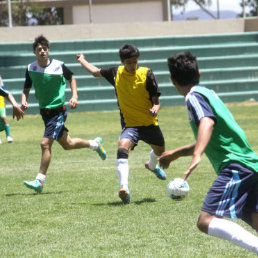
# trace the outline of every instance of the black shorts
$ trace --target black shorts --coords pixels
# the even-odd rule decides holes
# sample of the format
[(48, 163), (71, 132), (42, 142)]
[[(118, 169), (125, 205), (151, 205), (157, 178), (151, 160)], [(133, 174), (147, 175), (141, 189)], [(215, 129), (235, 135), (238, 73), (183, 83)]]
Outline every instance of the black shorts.
[(125, 138), (129, 139), (136, 145), (137, 145), (139, 140), (141, 140), (147, 143), (148, 144), (160, 146), (164, 146), (165, 143), (164, 138), (159, 126), (157, 126), (151, 125), (151, 126), (131, 127), (127, 127), (123, 128), (123, 130), (120, 136), (120, 140)]

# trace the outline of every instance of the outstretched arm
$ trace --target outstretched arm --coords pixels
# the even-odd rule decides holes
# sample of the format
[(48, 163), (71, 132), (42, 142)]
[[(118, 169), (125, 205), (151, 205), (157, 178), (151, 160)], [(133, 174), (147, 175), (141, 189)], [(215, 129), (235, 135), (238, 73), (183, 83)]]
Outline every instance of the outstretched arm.
[(210, 140), (213, 130), (215, 123), (213, 119), (209, 117), (203, 117), (200, 121), (198, 132), (197, 141), (193, 152), (193, 156), (190, 164), (187, 170), (184, 174), (184, 180), (187, 180), (188, 177), (191, 173), (199, 164), (201, 160), (201, 157)]
[(187, 145), (177, 148), (176, 149), (163, 152), (159, 158), (159, 162), (160, 166), (161, 167), (165, 169), (168, 168), (171, 162), (183, 156), (191, 156), (193, 153), (195, 145), (195, 143), (193, 144)]
[(97, 67), (93, 65), (86, 60), (84, 55), (82, 54), (80, 54), (76, 56), (78, 62), (90, 73), (95, 77), (102, 77), (101, 73), (100, 72), (101, 69), (100, 69)]

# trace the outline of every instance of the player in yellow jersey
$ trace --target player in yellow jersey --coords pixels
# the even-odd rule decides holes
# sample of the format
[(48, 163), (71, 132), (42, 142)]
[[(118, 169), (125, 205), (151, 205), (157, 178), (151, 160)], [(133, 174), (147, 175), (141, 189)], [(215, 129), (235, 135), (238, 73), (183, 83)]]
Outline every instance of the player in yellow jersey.
[(128, 186), (129, 169), (128, 158), (129, 152), (133, 150), (140, 139), (151, 146), (152, 149), (149, 160), (145, 163), (145, 167), (156, 175), (160, 180), (165, 180), (166, 176), (165, 172), (157, 166), (158, 158), (165, 150), (165, 144), (163, 135), (158, 124), (157, 116), (160, 108), (160, 104), (159, 100), (160, 92), (156, 79), (152, 71), (148, 67), (138, 67), (139, 50), (134, 45), (125, 44), (120, 48), (119, 53), (122, 65), (105, 69), (101, 69), (88, 62), (82, 54), (77, 55), (78, 62), (90, 73), (95, 77), (104, 77), (108, 82), (114, 86), (118, 102), (118, 106), (120, 110), (122, 131), (118, 144), (117, 159), (117, 170), (121, 188), (119, 192), (119, 196), (124, 204), (130, 203), (130, 194)]
[[(13, 142), (13, 138), (11, 136), (10, 130), (10, 126), (7, 120), (6, 116), (5, 99), (3, 96), (0, 96), (0, 131), (6, 130), (5, 131), (8, 144), (9, 143)], [(1, 138), (0, 140), (0, 145), (1, 143)]]
[[(13, 108), (13, 118), (16, 117), (18, 121), (19, 120), (22, 118), (23, 118), (23, 112), (19, 106), (11, 93), (4, 88), (3, 82), (1, 76), (0, 77), (0, 132), (4, 130), (5, 130), (7, 139), (8, 142), (12, 142), (13, 140), (10, 134), (10, 127), (6, 118), (5, 99), (6, 97), (11, 104), (12, 104)], [(0, 139), (0, 143), (1, 145), (1, 141)]]

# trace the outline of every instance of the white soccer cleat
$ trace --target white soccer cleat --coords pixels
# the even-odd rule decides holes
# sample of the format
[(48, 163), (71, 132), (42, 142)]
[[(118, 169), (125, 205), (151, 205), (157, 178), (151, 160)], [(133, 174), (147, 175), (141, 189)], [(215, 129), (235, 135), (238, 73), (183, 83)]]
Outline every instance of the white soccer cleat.
[(8, 143), (12, 143), (13, 142), (13, 138), (11, 136), (7, 136), (7, 141)]

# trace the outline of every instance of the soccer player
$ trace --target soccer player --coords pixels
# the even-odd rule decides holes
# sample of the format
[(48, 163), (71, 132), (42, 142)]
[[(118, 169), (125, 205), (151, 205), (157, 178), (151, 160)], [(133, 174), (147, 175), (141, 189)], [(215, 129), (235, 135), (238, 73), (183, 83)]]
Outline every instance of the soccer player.
[(246, 222), (258, 232), (258, 157), (250, 146), (243, 131), (236, 122), (230, 112), (214, 91), (210, 90), (205, 87), (199, 86), (200, 75), (196, 58), (190, 52), (183, 52), (168, 58), (168, 65), (172, 81), (179, 93), (184, 96), (189, 114), (190, 124), (196, 138), (196, 142), (192, 144), (164, 152), (159, 159), (160, 166), (163, 168), (168, 168), (171, 162), (182, 156), (187, 156), (192, 155), (191, 161), (184, 175), (185, 181), (201, 161), (202, 154), (205, 152), (218, 175), (217, 178), (211, 187), (204, 201), (200, 215), (197, 223), (199, 230), (209, 235), (228, 240), (241, 247), (246, 248), (258, 254), (258, 237), (249, 232), (242, 227), (230, 220), (222, 219), (225, 217), (234, 219), (239, 218)]
[(24, 181), (25, 186), (34, 190), (39, 193), (42, 192), (46, 177), (47, 170), (51, 159), (51, 148), (55, 139), (65, 150), (84, 148), (89, 148), (95, 150), (104, 161), (106, 158), (106, 152), (102, 145), (102, 139), (99, 137), (93, 140), (86, 140), (78, 138), (71, 138), (68, 134), (68, 130), (65, 126), (65, 122), (67, 117), (67, 110), (65, 104), (65, 96), (66, 80), (69, 81), (72, 93), (72, 97), (69, 101), (70, 108), (73, 109), (77, 108), (78, 102), (77, 89), (76, 82), (72, 75), (74, 74), (65, 66), (63, 62), (53, 59), (49, 59), (49, 54), (50, 50), (48, 40), (42, 35), (34, 39), (33, 50), (37, 60), (29, 65), (26, 71), (26, 79), (24, 85), (24, 89), (21, 97), (22, 103), (22, 107), (25, 111), (28, 107), (27, 101), (31, 87), (34, 86), (36, 98), (38, 99), (40, 112), (45, 125), (45, 131), (41, 143), (42, 156), (39, 171), (34, 181)]
[[(6, 117), (5, 99), (3, 96), (2, 96), (0, 96), (0, 131), (1, 131), (5, 130), (6, 138), (8, 143), (12, 143), (13, 142), (13, 138), (11, 136), (10, 130), (10, 126)], [(1, 143), (1, 138), (0, 140), (0, 145)]]
[(16, 116), (17, 121), (23, 118), (24, 111), (20, 108), (12, 94), (7, 90), (4, 87), (4, 86), (1, 75), (0, 76), (0, 96), (4, 96), (3, 97), (8, 99), (8, 101), (12, 104), (13, 108), (13, 118), (15, 118)]
[(146, 67), (138, 67), (139, 49), (132, 45), (126, 44), (120, 48), (119, 53), (122, 65), (105, 69), (98, 68), (87, 61), (83, 55), (77, 55), (77, 59), (85, 69), (95, 77), (104, 77), (108, 82), (114, 86), (120, 111), (121, 119), (122, 132), (119, 139), (117, 155), (117, 171), (121, 188), (119, 192), (119, 196), (124, 204), (130, 203), (130, 192), (128, 186), (129, 169), (128, 158), (129, 152), (133, 150), (137, 145), (139, 140), (141, 140), (148, 144), (152, 148), (149, 161), (145, 163), (145, 167), (156, 175), (160, 180), (166, 180), (166, 175), (163, 170), (157, 166), (158, 161), (157, 159), (165, 149), (164, 144), (164, 138), (162, 133), (158, 124), (157, 116), (160, 108), (160, 104), (159, 99), (160, 93), (156, 79), (152, 71)]

